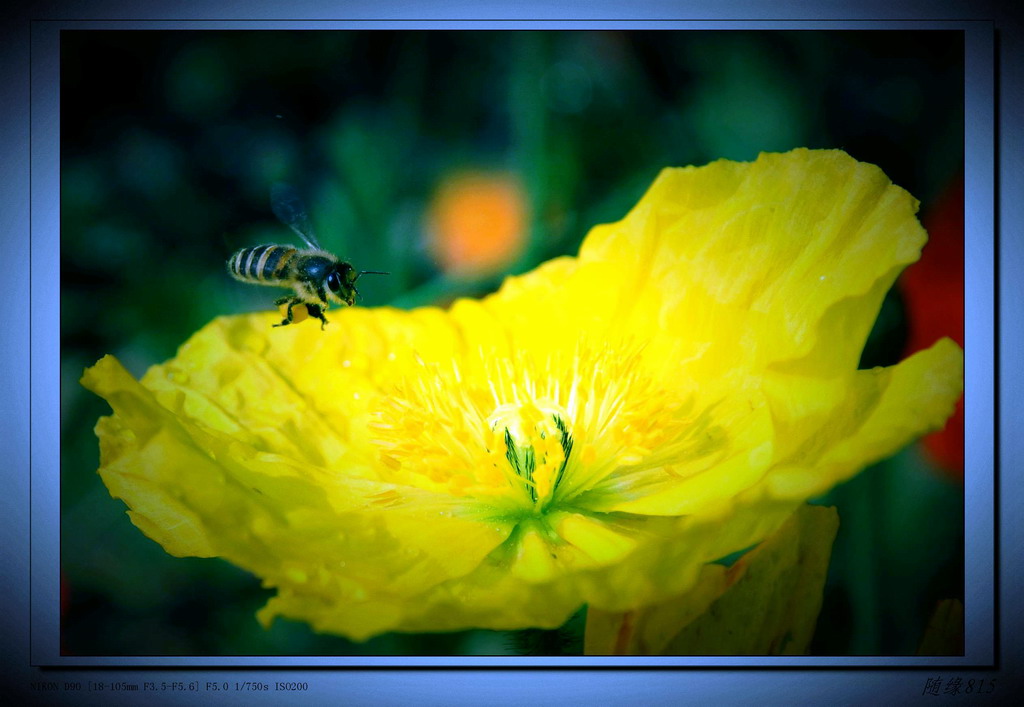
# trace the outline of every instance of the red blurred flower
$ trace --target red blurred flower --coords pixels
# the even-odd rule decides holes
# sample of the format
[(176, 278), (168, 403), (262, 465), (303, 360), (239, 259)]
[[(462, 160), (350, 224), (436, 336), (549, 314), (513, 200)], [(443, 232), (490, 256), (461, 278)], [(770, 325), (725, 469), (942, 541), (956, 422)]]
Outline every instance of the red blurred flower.
[[(927, 211), (922, 221), (929, 234), (929, 241), (924, 249), (920, 260), (905, 271), (900, 280), (909, 315), (909, 336), (906, 354), (927, 348), (942, 336), (949, 336), (963, 348), (964, 340), (964, 183), (962, 169)], [(964, 424), (963, 399), (961, 395), (954, 414), (948, 421), (944, 429), (924, 438), (923, 444), (929, 457), (953, 478), (962, 480), (964, 464)]]

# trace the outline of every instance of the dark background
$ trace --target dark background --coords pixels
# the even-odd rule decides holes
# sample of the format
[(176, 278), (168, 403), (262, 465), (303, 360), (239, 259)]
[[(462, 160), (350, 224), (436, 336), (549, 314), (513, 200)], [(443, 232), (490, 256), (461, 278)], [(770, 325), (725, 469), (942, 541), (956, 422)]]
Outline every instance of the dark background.
[[(741, 160), (796, 147), (842, 148), (859, 160), (875, 163), (931, 211), (963, 168), (963, 41), (961, 32), (840, 31), (714, 32), (64, 31), (61, 40), (61, 376), (62, 644), (73, 655), (577, 653), (582, 616), (561, 632), (470, 632), (421, 636), (387, 635), (359, 645), (280, 619), (265, 632), (252, 616), (269, 595), (254, 577), (218, 559), (174, 559), (135, 529), (97, 476), (98, 450), (92, 426), (110, 408), (76, 383), (84, 368), (112, 352), (137, 376), (164, 359), (213, 316), (268, 308), (277, 291), (238, 284), (225, 274), (224, 261), (238, 247), (295, 239), (270, 213), (269, 184), (286, 180), (301, 189), (323, 245), (361, 268), (391, 271), (362, 288), (364, 305), (412, 306), (485, 293), (499, 285), (501, 273), (457, 278), (437, 265), (425, 244), (430, 207), (443, 183), (464, 169), (482, 170), (520, 181), (529, 218), (524, 252), (501, 269), (519, 273), (554, 255), (574, 253), (590, 226), (623, 217), (663, 166), (705, 163), (722, 157)], [(963, 597), (963, 492), (961, 479), (912, 447), (819, 500), (839, 506), (841, 525), (813, 650), (817, 654), (913, 654), (937, 599)], [(896, 290), (888, 299), (861, 365), (888, 365), (900, 360), (914, 316)]]

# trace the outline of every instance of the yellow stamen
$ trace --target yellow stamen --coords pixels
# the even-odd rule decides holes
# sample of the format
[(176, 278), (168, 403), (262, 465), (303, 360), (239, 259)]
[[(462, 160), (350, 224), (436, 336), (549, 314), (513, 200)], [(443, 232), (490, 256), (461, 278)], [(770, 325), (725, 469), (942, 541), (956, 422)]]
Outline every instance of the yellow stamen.
[(478, 351), (445, 363), (429, 363), (416, 356), (415, 374), (381, 396), (382, 408), (375, 413), (370, 423), (387, 481), (465, 497), (486, 498), (491, 505), (503, 498), (499, 506), (541, 512), (560, 499), (564, 501), (619, 475), (639, 473), (669, 475), (650, 451), (670, 449), (674, 453), (697, 444), (695, 418), (686, 412), (692, 407), (677, 389), (663, 390), (644, 374), (641, 350), (617, 359), (603, 351), (623, 351), (623, 347), (595, 349), (582, 345), (571, 356), (554, 353), (541, 363), (524, 354), (514, 358)]

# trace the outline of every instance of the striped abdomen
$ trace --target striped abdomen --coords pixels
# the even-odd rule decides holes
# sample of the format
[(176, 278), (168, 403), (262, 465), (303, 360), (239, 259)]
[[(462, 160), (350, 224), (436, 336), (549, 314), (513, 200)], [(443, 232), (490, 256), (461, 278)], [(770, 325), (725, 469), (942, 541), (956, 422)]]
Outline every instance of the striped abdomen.
[(288, 280), (292, 277), (290, 265), (298, 251), (290, 246), (276, 245), (262, 245), (238, 250), (227, 262), (228, 271), (235, 278), (246, 282), (260, 284), (281, 284), (281, 280)]

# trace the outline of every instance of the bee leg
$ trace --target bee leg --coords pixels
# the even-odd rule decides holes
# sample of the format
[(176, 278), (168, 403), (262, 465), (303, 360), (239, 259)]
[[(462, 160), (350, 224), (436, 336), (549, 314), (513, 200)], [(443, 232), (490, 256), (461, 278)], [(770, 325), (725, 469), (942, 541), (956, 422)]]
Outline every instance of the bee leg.
[(325, 325), (328, 323), (323, 313), (323, 309), (317, 305), (307, 304), (307, 308), (310, 316), (319, 319), (321, 322), (321, 330), (323, 330)]
[(279, 306), (287, 302), (288, 303), (287, 314), (286, 318), (279, 324), (271, 325), (274, 327), (285, 326), (291, 324), (293, 319), (293, 315), (292, 310), (295, 305), (300, 303), (300, 300), (293, 297), (288, 297), (286, 296), (274, 301), (274, 305)]

